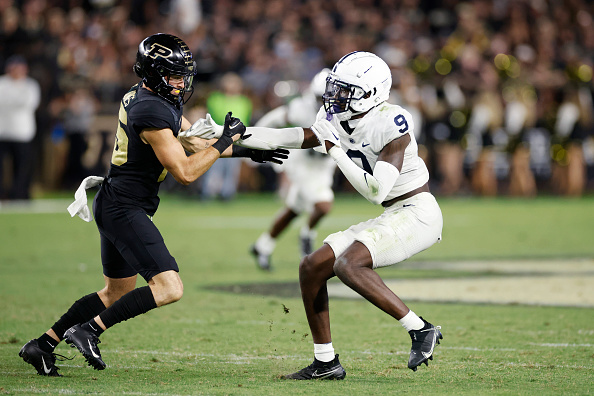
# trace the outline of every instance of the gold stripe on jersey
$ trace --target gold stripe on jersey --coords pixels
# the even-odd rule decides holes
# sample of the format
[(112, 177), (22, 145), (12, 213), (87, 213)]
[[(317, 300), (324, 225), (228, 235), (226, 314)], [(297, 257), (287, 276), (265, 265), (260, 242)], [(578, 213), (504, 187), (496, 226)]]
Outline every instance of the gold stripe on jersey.
[(125, 106), (133, 99), (136, 94), (136, 90), (133, 90), (125, 95), (120, 106), (118, 117), (118, 126), (116, 134), (116, 138), (114, 148), (112, 155), (111, 163), (117, 166), (120, 166), (127, 162), (128, 158), (128, 137), (122, 125), (127, 125), (127, 113)]
[(162, 182), (165, 178), (168, 172), (167, 169), (164, 168), (157, 181), (160, 182)]

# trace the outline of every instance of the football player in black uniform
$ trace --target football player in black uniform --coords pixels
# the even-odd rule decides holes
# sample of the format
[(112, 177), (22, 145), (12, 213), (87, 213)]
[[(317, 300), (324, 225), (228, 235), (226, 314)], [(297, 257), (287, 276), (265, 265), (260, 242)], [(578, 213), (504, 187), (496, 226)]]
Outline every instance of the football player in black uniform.
[[(42, 336), (25, 344), (18, 354), (28, 363), (34, 366), (40, 375), (59, 376), (54, 349), (62, 339), (79, 349), (90, 366), (98, 370), (106, 368), (97, 346), (100, 334), (109, 327), (158, 307), (178, 301), (182, 297), (183, 287), (176, 261), (169, 252), (159, 231), (151, 219), (159, 204), (158, 189), (168, 172), (180, 183), (186, 185), (196, 180), (220, 157), (238, 156), (249, 157), (258, 162), (268, 161), (281, 163), (288, 152), (284, 150), (261, 151), (232, 145), (245, 133), (245, 127), (238, 118), (227, 115), (222, 136), (218, 139), (208, 140), (196, 138), (178, 139), (178, 133), (191, 127), (191, 123), (182, 115), (183, 105), (193, 91), (192, 82), (195, 71), (195, 63), (187, 45), (180, 38), (167, 34), (156, 34), (146, 38), (140, 43), (134, 70), (142, 80), (123, 97), (120, 108), (116, 139), (109, 172), (94, 200), (93, 208), (101, 242), (101, 254), (105, 283), (104, 289), (81, 298)], [(148, 286), (135, 288), (137, 273), (147, 281)], [(194, 153), (187, 156), (186, 151)]]

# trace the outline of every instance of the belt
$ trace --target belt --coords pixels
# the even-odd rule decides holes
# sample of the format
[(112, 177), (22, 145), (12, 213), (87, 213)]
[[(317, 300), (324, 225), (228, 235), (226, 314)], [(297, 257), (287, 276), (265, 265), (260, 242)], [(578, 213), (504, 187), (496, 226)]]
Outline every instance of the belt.
[(406, 193), (400, 196), (398, 196), (387, 201), (383, 201), (381, 205), (385, 208), (389, 207), (396, 203), (396, 202), (404, 200), (412, 197), (422, 192), (430, 192), (429, 188), (428, 183), (425, 183), (424, 185)]

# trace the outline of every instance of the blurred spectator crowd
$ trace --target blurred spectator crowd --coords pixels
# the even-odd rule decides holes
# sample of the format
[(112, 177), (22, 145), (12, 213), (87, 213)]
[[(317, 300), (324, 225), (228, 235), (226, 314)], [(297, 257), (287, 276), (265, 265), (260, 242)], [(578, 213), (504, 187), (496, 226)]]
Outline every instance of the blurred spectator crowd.
[[(413, 113), (421, 153), (431, 170), (436, 195), (496, 195), (533, 196), (537, 194), (581, 195), (594, 189), (594, 122), (593, 118), (594, 2), (587, 0), (478, 0), (474, 1), (432, 0), (122, 0), (0, 0), (0, 71), (12, 55), (20, 55), (27, 59), (30, 75), (41, 84), (41, 103), (37, 111), (34, 189), (72, 188), (87, 174), (105, 174), (111, 154), (120, 98), (138, 80), (132, 70), (139, 41), (151, 34), (164, 31), (182, 37), (190, 47), (198, 64), (195, 93), (186, 107), (191, 120), (204, 114), (208, 96), (220, 87), (219, 80), (224, 73), (234, 72), (243, 80), (244, 90), (253, 103), (251, 125), (263, 114), (299, 94), (322, 67), (331, 67), (342, 55), (355, 50), (372, 51), (381, 57), (392, 67), (394, 86), (390, 101), (402, 105)], [(349, 190), (348, 184), (337, 175), (336, 189)], [(257, 189), (264, 183), (244, 182), (245, 189)]]

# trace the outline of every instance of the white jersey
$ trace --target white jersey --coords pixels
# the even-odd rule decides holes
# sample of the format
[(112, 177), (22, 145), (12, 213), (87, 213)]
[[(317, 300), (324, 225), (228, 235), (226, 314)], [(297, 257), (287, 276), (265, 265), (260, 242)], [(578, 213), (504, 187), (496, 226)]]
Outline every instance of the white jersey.
[[(429, 179), (429, 172), (424, 162), (418, 155), (418, 148), (414, 132), (414, 123), (411, 114), (402, 107), (385, 102), (372, 109), (361, 119), (346, 121), (342, 123), (334, 116), (330, 121), (339, 133), (339, 137), (342, 148), (353, 162), (372, 175), (380, 153), (385, 146), (392, 141), (401, 137), (405, 134), (409, 134), (411, 140), (405, 151), (402, 168), (394, 186), (388, 194), (386, 200), (400, 196), (424, 185)], [(318, 111), (317, 119), (326, 118), (326, 113), (323, 108)]]

